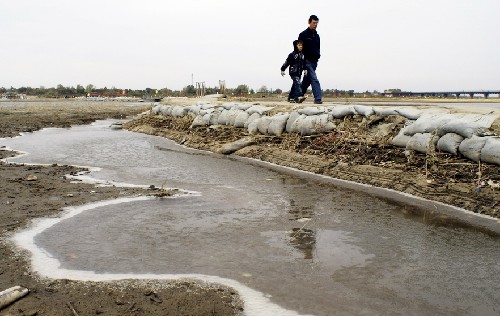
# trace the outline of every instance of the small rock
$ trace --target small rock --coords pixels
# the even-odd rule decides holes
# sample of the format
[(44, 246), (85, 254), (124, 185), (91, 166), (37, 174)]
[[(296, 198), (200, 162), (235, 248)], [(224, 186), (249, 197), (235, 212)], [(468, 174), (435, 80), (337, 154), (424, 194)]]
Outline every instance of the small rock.
[(35, 181), (39, 179), (34, 175), (31, 175), (31, 174), (27, 176), (25, 180), (28, 181)]

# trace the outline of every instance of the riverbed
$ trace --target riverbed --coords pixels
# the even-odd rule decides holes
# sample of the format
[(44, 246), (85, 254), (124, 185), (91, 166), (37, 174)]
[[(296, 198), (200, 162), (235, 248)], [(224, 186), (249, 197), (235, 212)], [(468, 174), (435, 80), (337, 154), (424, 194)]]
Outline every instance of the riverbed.
[[(177, 188), (189, 193), (176, 198), (132, 200), (88, 209), (59, 221), (34, 235), (33, 244), (59, 263), (43, 271), (50, 276), (61, 269), (73, 277), (105, 279), (115, 275), (160, 277), (166, 275), (198, 277), (221, 282), (234, 281), (233, 286), (254, 290), (268, 300), (257, 300), (261, 308), (275, 311), (276, 304), (284, 314), (293, 311), (302, 314), (464, 314), (487, 315), (498, 313), (500, 275), (498, 239), (474, 230), (451, 226), (436, 226), (427, 224), (419, 217), (414, 217), (410, 206), (360, 192), (318, 183), (304, 177), (294, 176), (206, 152), (188, 149), (163, 138), (110, 129), (111, 121), (100, 121), (89, 126), (79, 126), (66, 129), (47, 129), (17, 138), (1, 140), (1, 144), (30, 154), (11, 161), (50, 164), (70, 164), (101, 168), (89, 175), (95, 179), (140, 185)], [(256, 298), (243, 295), (243, 299), (251, 300)]]

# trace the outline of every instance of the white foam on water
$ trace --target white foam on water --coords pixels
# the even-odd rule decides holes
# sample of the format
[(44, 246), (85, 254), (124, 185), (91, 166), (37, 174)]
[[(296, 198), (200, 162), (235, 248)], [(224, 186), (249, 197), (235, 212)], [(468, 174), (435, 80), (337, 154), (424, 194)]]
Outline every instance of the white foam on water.
[(35, 219), (31, 228), (19, 232), (14, 235), (12, 239), (18, 247), (28, 250), (31, 254), (31, 261), (33, 270), (37, 272), (42, 276), (55, 279), (66, 279), (84, 281), (115, 281), (129, 279), (146, 280), (150, 279), (159, 280), (168, 280), (172, 281), (176, 280), (187, 279), (219, 284), (230, 287), (237, 291), (244, 303), (244, 307), (245, 315), (254, 316), (270, 315), (283, 316), (301, 315), (294, 311), (283, 308), (276, 304), (272, 303), (268, 297), (263, 293), (250, 288), (235, 280), (214, 276), (198, 274), (129, 274), (125, 273), (121, 274), (99, 274), (92, 271), (87, 271), (63, 269), (59, 260), (55, 258), (49, 253), (35, 244), (35, 237), (47, 229), (65, 220), (73, 217), (81, 213), (95, 208), (124, 203), (150, 200), (155, 197), (142, 196), (131, 198), (121, 198), (113, 200), (102, 201), (74, 207), (66, 207), (61, 217), (53, 218)]

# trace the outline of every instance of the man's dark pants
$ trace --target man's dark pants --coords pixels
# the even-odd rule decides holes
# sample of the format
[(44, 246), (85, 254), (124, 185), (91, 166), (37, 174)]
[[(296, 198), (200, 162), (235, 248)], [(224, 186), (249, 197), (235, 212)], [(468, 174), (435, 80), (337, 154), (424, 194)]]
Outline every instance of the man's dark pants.
[(314, 62), (307, 60), (305, 62), (305, 69), (307, 70), (307, 74), (302, 81), (301, 88), (304, 95), (306, 93), (309, 86), (310, 84), (312, 87), (312, 91), (314, 96), (314, 100), (317, 101), (321, 101), (322, 99), (322, 92), (319, 80), (318, 79), (316, 74), (317, 62)]

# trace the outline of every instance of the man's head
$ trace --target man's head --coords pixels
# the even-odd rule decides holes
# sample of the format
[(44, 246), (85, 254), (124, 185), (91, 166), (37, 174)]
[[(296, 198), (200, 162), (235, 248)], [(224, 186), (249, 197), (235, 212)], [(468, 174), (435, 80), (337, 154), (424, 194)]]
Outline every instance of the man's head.
[(319, 22), (319, 18), (315, 15), (311, 15), (309, 18), (308, 22), (309, 24), (309, 28), (312, 30), (316, 30), (317, 26)]

